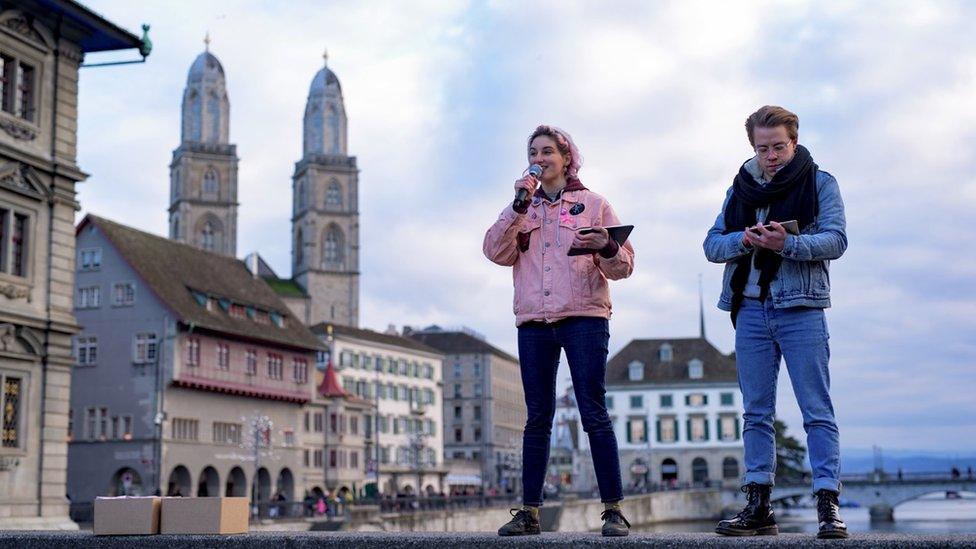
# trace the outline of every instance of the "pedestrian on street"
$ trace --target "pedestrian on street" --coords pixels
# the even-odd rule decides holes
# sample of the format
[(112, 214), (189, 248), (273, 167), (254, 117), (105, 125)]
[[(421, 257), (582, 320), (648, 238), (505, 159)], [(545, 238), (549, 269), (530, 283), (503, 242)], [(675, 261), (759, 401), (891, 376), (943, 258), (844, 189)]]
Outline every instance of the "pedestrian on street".
[[(619, 243), (610, 237), (606, 228), (620, 223), (608, 201), (585, 187), (577, 175), (583, 159), (569, 135), (561, 129), (544, 125), (534, 129), (527, 142), (529, 173), (515, 182), (516, 200), (505, 208), (485, 236), (483, 251), (493, 263), (514, 268), (514, 301), (522, 382), (528, 414), (523, 437), (523, 506), (512, 510), (513, 519), (499, 529), (499, 536), (540, 534), (539, 516), (556, 402), (556, 375), (561, 350), (566, 352), (584, 431), (588, 436), (603, 505), (603, 536), (626, 536), (630, 528), (619, 507), (623, 497), (617, 442), (604, 400), (611, 306), (607, 279), (618, 280), (632, 275), (635, 254), (629, 242)], [(570, 248), (585, 248), (583, 255), (569, 255)]]
[(721, 521), (715, 531), (725, 535), (774, 535), (779, 532), (769, 502), (775, 478), (776, 460), (774, 421), (777, 381), (781, 359), (785, 362), (804, 421), (820, 524), (817, 538), (847, 538), (847, 526), (839, 517), (840, 469), (839, 436), (829, 391), (829, 335), (824, 309), (830, 306), (828, 263), (842, 256), (847, 246), (844, 206), (836, 178), (819, 168), (808, 149), (798, 143), (798, 116), (779, 106), (764, 106), (746, 119), (746, 133), (755, 154), (740, 167), (715, 222), (703, 242), (708, 261), (726, 264), (719, 308), (730, 312), (735, 332), (735, 351), (739, 384), (743, 397), (745, 477), (743, 491), (748, 493), (748, 504), (734, 519)]

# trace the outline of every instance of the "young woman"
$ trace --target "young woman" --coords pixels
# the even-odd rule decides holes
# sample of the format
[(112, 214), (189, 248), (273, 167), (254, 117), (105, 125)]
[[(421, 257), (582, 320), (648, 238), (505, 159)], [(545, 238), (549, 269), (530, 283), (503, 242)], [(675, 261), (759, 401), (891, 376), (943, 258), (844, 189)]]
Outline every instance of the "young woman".
[[(508, 206), (486, 233), (483, 253), (496, 264), (514, 267), (514, 310), (518, 332), (519, 359), (528, 417), (523, 438), (523, 508), (513, 511), (513, 519), (499, 529), (499, 536), (540, 534), (538, 518), (549, 455), (550, 436), (555, 407), (556, 374), (561, 349), (566, 353), (584, 431), (588, 435), (601, 498), (605, 505), (603, 535), (622, 536), (629, 534), (629, 524), (621, 513), (622, 487), (616, 439), (605, 405), (605, 379), (611, 309), (607, 280), (623, 279), (632, 274), (634, 252), (630, 244), (618, 245), (603, 227), (620, 224), (608, 200), (584, 187), (577, 174), (583, 160), (569, 135), (556, 127), (542, 125), (528, 139), (528, 161), (543, 168), (538, 178), (528, 174), (515, 182), (515, 190), (525, 189), (527, 197)], [(568, 256), (569, 247), (591, 249), (591, 254)]]

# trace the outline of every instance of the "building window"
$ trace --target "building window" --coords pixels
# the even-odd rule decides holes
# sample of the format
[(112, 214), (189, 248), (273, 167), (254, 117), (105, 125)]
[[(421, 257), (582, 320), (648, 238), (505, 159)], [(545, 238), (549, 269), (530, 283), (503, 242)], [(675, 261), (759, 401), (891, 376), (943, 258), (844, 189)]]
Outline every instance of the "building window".
[(294, 447), (295, 443), (295, 437), (293, 429), (282, 429), (283, 439), (283, 447)]
[(313, 466), (316, 468), (322, 468), (324, 463), (323, 459), (324, 455), (324, 450), (314, 450), (313, 455)]
[(342, 255), (343, 237), (341, 229), (337, 226), (333, 225), (327, 229), (325, 238), (323, 242), (323, 262), (328, 266), (333, 266), (340, 265), (343, 260)]
[(630, 409), (639, 409), (643, 407), (643, 395), (630, 395)]
[(456, 378), (461, 378), (462, 376), (462, 368), (461, 364), (457, 363), (456, 362), (453, 366), (453, 377)]
[(685, 400), (685, 405), (692, 407), (699, 407), (707, 405), (708, 401), (707, 394), (701, 393), (694, 393), (686, 395)]
[(135, 294), (135, 285), (131, 282), (118, 282), (113, 284), (113, 291), (112, 295), (113, 299), (113, 306), (131, 306), (134, 304)]
[(203, 193), (210, 195), (217, 195), (219, 187), (219, 178), (215, 169), (211, 167), (207, 171), (204, 177), (203, 184)]
[(482, 383), (475, 383), (473, 387), (473, 392), (475, 397), (481, 397), (483, 393), (483, 388)]
[(350, 468), (354, 469), (358, 469), (359, 465), (359, 453), (356, 451), (352, 451), (350, 454)]
[(481, 406), (474, 406), (473, 409), (473, 419), (476, 420), (481, 420), (482, 412), (481, 414), (482, 410)]
[(462, 407), (460, 406), (454, 406), (454, 419), (458, 420), (462, 419)]
[(668, 443), (677, 442), (677, 419), (672, 416), (663, 416), (658, 418), (657, 423), (657, 438), (659, 442)]
[(0, 378), (2, 382), (2, 394), (0, 394), (0, 410), (2, 410), (2, 428), (0, 442), (3, 448), (21, 448), (23, 444), (23, 435), (21, 429), (21, 411), (23, 407), (24, 381), (22, 377), (3, 374)]
[(269, 378), (279, 380), (283, 378), (283, 358), (281, 355), (269, 352), (267, 361), (268, 375)]
[(634, 361), (629, 364), (628, 368), (629, 372), (629, 377), (628, 375), (630, 381), (640, 381), (644, 379), (644, 364), (638, 361)]
[(96, 436), (96, 422), (97, 418), (96, 413), (96, 408), (92, 407), (87, 407), (85, 413), (85, 438), (88, 440), (93, 440)]
[(230, 348), (228, 344), (220, 343), (216, 345), (217, 369), (226, 371), (230, 369)]
[(708, 440), (708, 425), (705, 416), (690, 416), (687, 421), (688, 425), (687, 426), (689, 435), (688, 438), (691, 442), (703, 442)]
[(201, 231), (201, 244), (203, 249), (209, 251), (215, 251), (215, 240), (214, 236), (215, 232), (212, 224), (209, 220), (205, 222)]
[(293, 378), (296, 383), (303, 384), (307, 382), (308, 378), (308, 360), (301, 358), (295, 358), (293, 361)]
[(733, 393), (720, 393), (720, 401), (721, 405), (725, 406), (734, 405), (734, 397)]
[(133, 362), (137, 364), (154, 363), (157, 357), (157, 337), (155, 333), (137, 333), (134, 337), (134, 345)]
[(257, 371), (257, 351), (252, 349), (247, 349), (245, 355), (246, 375), (252, 376), (256, 375)]
[(247, 314), (246, 307), (241, 304), (234, 303), (230, 305), (229, 312), (230, 316), (236, 318), (243, 319), (247, 318)]
[(324, 429), (324, 414), (320, 412), (316, 412), (313, 417), (313, 426), (314, 432), (321, 433)]
[(609, 395), (605, 395), (605, 406), (608, 410), (612, 410), (613, 409), (614, 401), (613, 396)]
[(690, 379), (703, 379), (703, 364), (701, 360), (697, 359), (693, 359), (688, 362), (688, 374)]
[(331, 180), (326, 191), (326, 198), (325, 203), (326, 207), (342, 207), (342, 194), (340, 185), (337, 180)]
[(76, 357), (78, 366), (91, 366), (97, 364), (98, 352), (97, 336), (80, 336), (76, 338)]
[(101, 248), (87, 248), (79, 250), (79, 271), (96, 271), (100, 268), (102, 252)]
[(359, 435), (359, 420), (358, 416), (351, 416), (349, 419), (349, 430), (350, 434), (355, 435)]
[(99, 408), (98, 438), (103, 441), (108, 439), (109, 435), (109, 412), (107, 406)]
[(213, 442), (217, 444), (238, 445), (241, 443), (242, 425), (237, 423), (213, 422)]
[(195, 367), (200, 365), (200, 340), (197, 338), (187, 338), (187, 357), (186, 362), (188, 366)]
[(462, 398), (462, 388), (461, 384), (454, 384), (454, 398)]
[(738, 462), (735, 458), (731, 457), (726, 457), (723, 461), (723, 478), (728, 479), (735, 479), (739, 477), (739, 467)]
[(740, 429), (738, 416), (733, 415), (723, 415), (719, 417), (718, 424), (721, 441), (735, 441), (740, 439)]
[(194, 441), (198, 440), (198, 435), (199, 421), (195, 419), (179, 418), (174, 418), (172, 422), (172, 429), (171, 438), (175, 440), (185, 440)]
[(310, 455), (310, 451), (308, 449), (304, 449), (303, 452), (303, 466), (308, 469), (311, 465)]
[(121, 415), (122, 425), (122, 434), (121, 438), (124, 440), (132, 440), (133, 434), (133, 419), (131, 415)]
[(661, 394), (660, 397), (660, 408), (668, 408), (673, 407), (673, 395), (669, 394)]
[(662, 362), (671, 362), (673, 359), (673, 346), (668, 343), (663, 343), (659, 349), (659, 360)]
[(630, 443), (647, 443), (647, 422), (646, 418), (640, 417), (630, 417), (627, 422), (627, 441)]
[(77, 306), (79, 309), (100, 308), (100, 286), (90, 286), (88, 287), (83, 287), (78, 289)]
[(474, 430), (474, 434), (473, 438), (474, 442), (479, 442), (481, 441), (482, 431), (480, 427), (476, 427)]
[(454, 442), (459, 443), (463, 441), (463, 429), (460, 427), (456, 427), (454, 430)]
[(336, 450), (329, 450), (329, 468), (336, 468), (338, 465), (338, 454)]
[(8, 54), (0, 54), (0, 107), (5, 112), (31, 122), (35, 122), (36, 112), (35, 104), (36, 74), (35, 67)]

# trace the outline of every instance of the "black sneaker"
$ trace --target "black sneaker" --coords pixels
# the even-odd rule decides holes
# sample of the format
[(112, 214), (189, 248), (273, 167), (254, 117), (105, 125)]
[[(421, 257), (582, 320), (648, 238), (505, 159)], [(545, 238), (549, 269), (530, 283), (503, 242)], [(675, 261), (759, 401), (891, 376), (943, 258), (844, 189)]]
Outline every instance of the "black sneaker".
[(846, 524), (842, 521), (839, 515), (839, 493), (825, 489), (821, 489), (816, 494), (818, 500), (817, 507), (819, 524), (818, 539), (841, 539), (848, 538), (849, 535)]
[(619, 510), (613, 509), (607, 509), (602, 512), (601, 517), (604, 522), (602, 529), (602, 535), (615, 537), (626, 536), (629, 534), (630, 523), (626, 519)]
[(510, 509), (513, 519), (498, 529), (498, 536), (540, 535), (541, 531), (539, 521), (534, 517), (533, 513), (525, 509)]
[(720, 521), (715, 530), (716, 533), (729, 536), (778, 535), (778, 528), (770, 503), (771, 486), (751, 483), (742, 488), (742, 491), (747, 493), (747, 504), (743, 510), (731, 519)]

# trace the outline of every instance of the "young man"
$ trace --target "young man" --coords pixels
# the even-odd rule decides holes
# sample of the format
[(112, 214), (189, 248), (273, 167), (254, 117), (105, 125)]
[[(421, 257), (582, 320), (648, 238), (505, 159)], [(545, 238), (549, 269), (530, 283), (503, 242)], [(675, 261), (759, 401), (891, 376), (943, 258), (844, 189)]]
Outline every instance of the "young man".
[[(818, 538), (847, 538), (847, 527), (839, 516), (839, 437), (829, 392), (829, 336), (823, 309), (830, 306), (828, 262), (841, 256), (847, 247), (844, 208), (836, 179), (818, 168), (807, 149), (798, 143), (798, 116), (779, 106), (764, 106), (746, 119), (746, 132), (756, 155), (743, 164), (729, 189), (722, 209), (703, 243), (708, 261), (726, 264), (723, 288), (718, 308), (729, 311), (736, 331), (735, 348), (739, 382), (744, 404), (744, 437), (746, 474), (743, 481), (748, 503), (733, 519), (720, 521), (716, 529), (719, 534), (739, 536), (778, 534), (769, 499), (775, 476), (776, 459), (774, 421), (777, 380), (780, 362), (784, 358), (804, 421), (820, 524)], [(795, 220), (800, 234), (789, 234), (781, 223)]]

